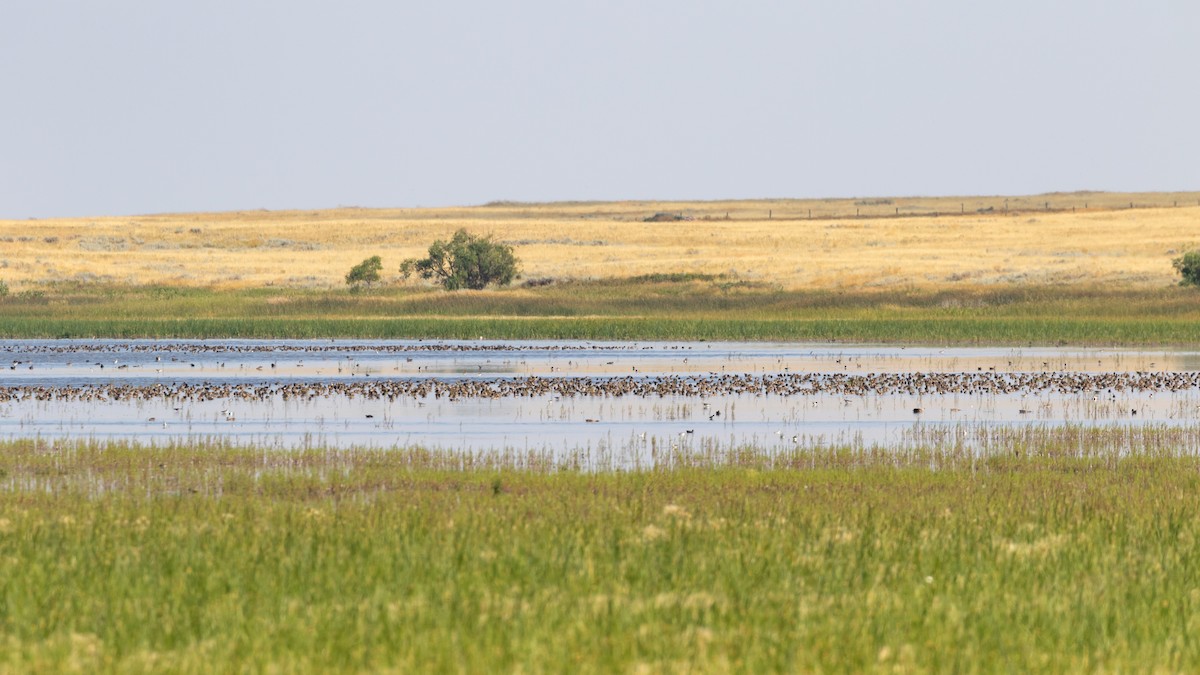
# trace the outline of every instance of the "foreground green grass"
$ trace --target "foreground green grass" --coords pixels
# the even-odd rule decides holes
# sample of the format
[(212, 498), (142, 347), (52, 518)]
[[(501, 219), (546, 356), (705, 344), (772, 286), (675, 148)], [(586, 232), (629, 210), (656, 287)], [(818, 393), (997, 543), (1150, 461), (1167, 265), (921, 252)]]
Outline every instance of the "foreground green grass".
[(1180, 345), (1200, 342), (1200, 297), (1194, 289), (1172, 287), (1158, 290), (999, 287), (936, 291), (839, 292), (826, 290), (796, 291), (694, 275), (664, 276), (635, 279), (563, 283), (540, 287), (453, 293), (418, 288), (388, 288), (356, 293), (343, 289), (321, 291), (277, 288), (221, 291), (198, 288), (61, 285), (0, 299), (0, 338), (58, 337), (305, 338), (341, 337), (376, 338), (754, 340), (850, 341), (955, 344), (987, 344)]
[[(412, 451), (272, 451), (202, 446), (151, 449), (116, 445), (10, 442), (0, 445), (0, 671), (161, 671), (626, 671), (930, 670), (969, 671), (1157, 670), (1196, 671), (1200, 663), (1200, 459), (1170, 450), (1171, 432), (1075, 431), (1021, 452), (974, 458), (959, 451), (819, 451), (769, 457), (750, 451), (678, 462), (675, 468), (589, 474), (532, 457), (472, 458)], [(1133, 441), (1140, 449), (1130, 456), (1116, 452)]]

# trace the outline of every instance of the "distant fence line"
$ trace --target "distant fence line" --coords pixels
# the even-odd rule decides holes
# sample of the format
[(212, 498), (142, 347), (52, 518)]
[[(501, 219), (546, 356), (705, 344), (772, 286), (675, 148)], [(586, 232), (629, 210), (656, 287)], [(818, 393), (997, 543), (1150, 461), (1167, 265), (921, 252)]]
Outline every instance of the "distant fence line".
[[(1064, 204), (1061, 200), (1047, 200), (1039, 204), (1031, 204), (1023, 200), (1015, 205), (1009, 200), (985, 206), (974, 206), (968, 210), (966, 202), (961, 202), (959, 211), (927, 209), (917, 206), (897, 206), (889, 200), (876, 200), (855, 206), (854, 213), (838, 210), (808, 209), (799, 213), (791, 209), (779, 214), (769, 208), (765, 214), (766, 219), (786, 221), (903, 218), (922, 218), (969, 215), (1016, 215), (1034, 213), (1060, 213), (1086, 211), (1100, 212), (1105, 211), (1190, 207), (1191, 200), (1172, 199), (1159, 203), (1133, 201), (1118, 204), (1106, 203), (1093, 205), (1088, 201)], [(686, 221), (763, 220), (763, 213), (755, 214), (749, 211), (727, 212), (723, 217), (710, 214), (696, 215), (682, 211), (678, 212), (658, 212), (641, 219), (646, 222)], [(890, 209), (879, 209), (886, 202)], [(1200, 207), (1200, 198), (1194, 204)]]

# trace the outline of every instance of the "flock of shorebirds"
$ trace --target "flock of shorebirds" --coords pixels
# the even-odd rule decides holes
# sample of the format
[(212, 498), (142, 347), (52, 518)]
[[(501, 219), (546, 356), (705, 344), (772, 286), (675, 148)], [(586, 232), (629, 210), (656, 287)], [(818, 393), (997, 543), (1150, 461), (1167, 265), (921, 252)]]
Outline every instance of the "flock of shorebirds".
[(987, 395), (1089, 394), (1098, 400), (1127, 392), (1173, 392), (1200, 390), (1200, 372), (1000, 373), (986, 371), (971, 373), (884, 373), (880, 374), (802, 373), (615, 376), (529, 376), (486, 379), (425, 376), (347, 380), (267, 382), (186, 382), (137, 384), (117, 381), (95, 384), (31, 385), (0, 385), (0, 402), (31, 400), (88, 402), (169, 399), (203, 401), (222, 399), (259, 400), (309, 400), (333, 396), (393, 401), (400, 398), (493, 399), (512, 397), (706, 397), (734, 395), (774, 396), (839, 395), (850, 397), (878, 395)]
[[(0, 417), (26, 434), (40, 423), (91, 434), (95, 418), (115, 421), (114, 432), (141, 435), (161, 426), (164, 434), (193, 434), (192, 423), (204, 434), (274, 434), (278, 422), (316, 434), (419, 435), (424, 424), (468, 423), (485, 426), (502, 410), (513, 418), (502, 434), (552, 436), (561, 432), (540, 424), (558, 422), (596, 424), (601, 430), (564, 431), (587, 443), (625, 423), (637, 447), (684, 448), (750, 434), (751, 442), (798, 445), (823, 425), (870, 435), (879, 431), (852, 425), (904, 419), (905, 428), (924, 429), (924, 422), (987, 424), (1009, 420), (1129, 420), (1134, 423), (1200, 419), (1200, 370), (1157, 370), (1144, 355), (1126, 361), (1146, 370), (1122, 370), (1121, 355), (1102, 362), (1074, 357), (1072, 364), (1016, 354), (1012, 360), (961, 359), (885, 354), (877, 358), (831, 353), (774, 353), (768, 349), (738, 353), (697, 345), (501, 345), (479, 342), (382, 344), (326, 342), (244, 344), (136, 342), (43, 342), (0, 345), (9, 356), (0, 376)], [(427, 442), (444, 442), (436, 431)], [(509, 358), (503, 352), (534, 352)], [(639, 359), (633, 352), (655, 351)]]
[[(235, 402), (320, 402), (338, 398), (381, 403), (410, 401), (421, 407), (433, 401), (516, 399), (575, 400), (635, 398), (700, 402), (703, 412), (668, 418), (681, 422), (675, 431), (681, 444), (698, 432), (692, 423), (734, 423), (733, 409), (708, 402), (721, 397), (801, 397), (803, 409), (818, 406), (822, 396), (846, 407), (878, 397), (901, 397), (901, 410), (919, 420), (937, 412), (956, 418), (973, 414), (924, 397), (952, 396), (1021, 398), (1019, 415), (1046, 418), (1051, 399), (1065, 396), (1088, 402), (1086, 412), (1101, 418), (1137, 414), (1141, 403), (1130, 403), (1129, 396), (1154, 398), (1155, 393), (1200, 393), (1200, 372), (1132, 371), (1091, 372), (1045, 366), (1039, 371), (1019, 371), (1011, 360), (1007, 371), (985, 366), (954, 372), (848, 372), (841, 359), (830, 360), (830, 368), (791, 369), (781, 359), (776, 367), (757, 372), (639, 373), (636, 366), (621, 372), (592, 372), (560, 354), (540, 366), (543, 374), (501, 376), (438, 374), (426, 371), (386, 376), (371, 366), (371, 355), (407, 352), (592, 352), (602, 354), (592, 361), (612, 366), (616, 350), (689, 351), (691, 346), (658, 345), (654, 346), (554, 344), (502, 345), (479, 343), (257, 343), (225, 345), (214, 343), (44, 343), (0, 346), (13, 355), (10, 369), (26, 371), (45, 362), (48, 354), (61, 366), (64, 354), (79, 353), (78, 366), (106, 368), (80, 378), (0, 378), (0, 404), (38, 402), (99, 404), (157, 402), (171, 406), (178, 416), (190, 412), (192, 403), (221, 402), (220, 421), (236, 422)], [(337, 359), (338, 374), (344, 365), (349, 375), (323, 378), (319, 371), (301, 375), (261, 356), (280, 352), (280, 359), (307, 361), (305, 354), (323, 363)], [(204, 366), (173, 382), (159, 367), (165, 361)], [(250, 376), (221, 377), (224, 353)], [(159, 373), (153, 378), (127, 376), (130, 364)], [(389, 413), (369, 408), (357, 413), (377, 424)], [(800, 436), (781, 429), (775, 432), (781, 441), (799, 442)], [(166, 410), (144, 420), (167, 428)], [(961, 405), (981, 409), (989, 404), (978, 400)], [(421, 360), (429, 355), (412, 354), (406, 361)], [(590, 424), (602, 421), (594, 416), (582, 420)], [(239, 360), (237, 354), (259, 354)]]

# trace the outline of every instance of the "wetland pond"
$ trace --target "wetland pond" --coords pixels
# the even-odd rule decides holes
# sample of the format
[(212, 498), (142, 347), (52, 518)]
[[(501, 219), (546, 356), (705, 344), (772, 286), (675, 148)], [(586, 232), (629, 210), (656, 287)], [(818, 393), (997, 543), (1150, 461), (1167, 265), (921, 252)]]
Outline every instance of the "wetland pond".
[(157, 445), (198, 440), (273, 447), (420, 447), (479, 452), (603, 455), (622, 464), (638, 464), (672, 451), (720, 451), (748, 447), (769, 451), (805, 447), (910, 447), (933, 444), (984, 447), (997, 432), (1077, 427), (1177, 427), (1189, 439), (1200, 439), (1200, 351), (1057, 348), (957, 348), (785, 343), (664, 342), (255, 340), (13, 340), (0, 342), (0, 438), (122, 439)]

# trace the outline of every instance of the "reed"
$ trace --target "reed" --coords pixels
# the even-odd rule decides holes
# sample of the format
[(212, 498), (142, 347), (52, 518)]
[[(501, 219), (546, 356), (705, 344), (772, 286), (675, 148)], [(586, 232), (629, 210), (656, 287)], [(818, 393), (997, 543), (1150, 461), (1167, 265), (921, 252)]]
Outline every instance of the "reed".
[(1200, 548), (1200, 458), (1176, 450), (1177, 429), (1109, 429), (1008, 439), (1027, 451), (1015, 455), (999, 437), (995, 452), (965, 452), (952, 447), (811, 449), (771, 455), (749, 448), (632, 471), (582, 471), (550, 458), (507, 453), (474, 456), (409, 449), (283, 451), (205, 443), (152, 447), (118, 443), (9, 441), (0, 445), (0, 669), (17, 671), (415, 671), (932, 670), (985, 671), (1144, 670), (1192, 671), (1200, 667)]

